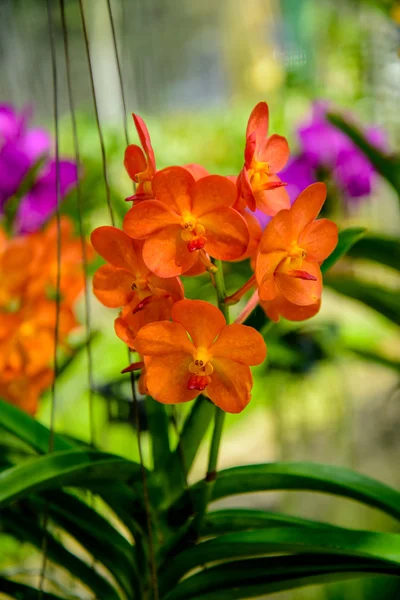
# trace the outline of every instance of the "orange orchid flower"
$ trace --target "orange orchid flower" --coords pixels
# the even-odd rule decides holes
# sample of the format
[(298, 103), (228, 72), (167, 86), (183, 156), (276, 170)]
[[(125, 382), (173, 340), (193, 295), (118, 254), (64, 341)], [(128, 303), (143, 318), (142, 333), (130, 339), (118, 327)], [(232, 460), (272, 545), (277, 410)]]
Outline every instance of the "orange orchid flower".
[(260, 305), (271, 321), (278, 322), (281, 316), (290, 321), (294, 321), (296, 322), (306, 320), (314, 316), (320, 311), (321, 301), (320, 299), (314, 304), (303, 306), (294, 304), (288, 301), (282, 293), (279, 293), (275, 298), (269, 301), (260, 301)]
[(93, 281), (93, 289), (95, 296), (107, 307), (120, 307), (133, 304), (133, 308), (146, 299), (169, 299), (176, 301), (183, 298), (183, 286), (177, 277), (162, 279), (150, 271), (144, 262), (142, 257), (143, 241), (133, 239), (125, 232), (110, 226), (102, 226), (94, 230), (91, 235), (91, 239), (94, 249), (108, 262), (96, 271)]
[(135, 338), (135, 349), (143, 356), (146, 370), (146, 384), (150, 395), (160, 402), (168, 404), (180, 403), (192, 400), (201, 392), (208, 396), (212, 402), (226, 412), (240, 413), (251, 400), (252, 376), (249, 366), (261, 364), (266, 356), (266, 347), (263, 337), (253, 328), (236, 324), (227, 325), (222, 312), (214, 306), (206, 302), (198, 300), (182, 300), (174, 304), (172, 311), (172, 321), (162, 321), (144, 326)]
[(291, 207), (289, 197), (284, 187), (285, 183), (281, 181), (277, 174), (287, 163), (289, 156), (289, 149), (287, 141), (284, 137), (274, 134), (268, 137), (269, 117), (269, 109), (266, 102), (259, 102), (250, 115), (246, 130), (245, 163), (238, 177), (237, 183), (239, 202), (248, 206), (250, 210), (254, 212), (258, 208), (267, 215), (273, 216), (281, 210)]
[[(338, 242), (338, 228), (334, 223), (326, 219), (315, 220), (323, 206), (326, 196), (326, 186), (322, 183), (315, 183), (306, 188), (298, 197), (290, 209), (280, 211), (268, 224), (261, 239), (260, 250), (256, 262), (255, 274), (261, 301), (266, 302), (275, 301), (275, 309), (286, 315), (293, 313), (288, 303), (302, 307), (315, 307), (308, 310), (315, 314), (322, 292), (322, 277), (319, 265), (332, 253)], [(270, 307), (271, 315), (274, 309)], [(302, 313), (308, 314), (307, 310)]]
[(199, 259), (204, 258), (204, 252), (215, 258), (223, 260), (233, 260), (240, 257), (247, 249), (249, 238), (248, 228), (242, 216), (231, 207), (237, 197), (234, 185), (227, 178), (216, 175), (207, 176), (196, 181), (188, 171), (181, 167), (170, 167), (158, 172), (153, 179), (153, 190), (156, 200), (148, 200), (132, 207), (125, 216), (123, 227), (126, 233), (135, 239), (144, 239), (143, 252), (143, 259), (147, 267), (159, 277), (174, 277), (185, 273), (191, 269)]
[[(172, 296), (158, 295), (148, 296), (141, 301), (136, 298), (129, 304), (123, 308), (119, 316), (114, 323), (115, 331), (118, 337), (132, 349), (134, 348), (134, 343), (136, 336), (142, 327), (149, 323), (164, 320), (169, 320), (171, 317), (171, 312), (174, 302)], [(182, 292), (181, 298), (184, 297)]]
[(138, 201), (153, 197), (151, 183), (156, 171), (156, 166), (155, 157), (151, 142), (150, 135), (144, 121), (140, 116), (133, 113), (132, 115), (134, 122), (142, 147), (132, 144), (125, 149), (124, 165), (131, 179), (138, 184), (139, 184), (135, 194), (127, 199)]
[(49, 368), (44, 368), (33, 376), (28, 376), (23, 371), (16, 373), (12, 373), (12, 376), (5, 378), (3, 375), (0, 379), (0, 397), (31, 415), (34, 416), (37, 411), (40, 397), (45, 390), (51, 385), (54, 375), (53, 370)]
[[(132, 144), (126, 148), (124, 158), (124, 165), (128, 174), (133, 181), (138, 184), (135, 194), (126, 199), (136, 203), (142, 200), (150, 199), (154, 198), (152, 187), (152, 182), (153, 178), (156, 173), (156, 164), (154, 151), (151, 142), (150, 134), (144, 121), (139, 115), (132, 113), (134, 122), (142, 147)], [(208, 171), (200, 165), (195, 163), (191, 163), (183, 166), (186, 170), (190, 172), (196, 180), (209, 175)]]

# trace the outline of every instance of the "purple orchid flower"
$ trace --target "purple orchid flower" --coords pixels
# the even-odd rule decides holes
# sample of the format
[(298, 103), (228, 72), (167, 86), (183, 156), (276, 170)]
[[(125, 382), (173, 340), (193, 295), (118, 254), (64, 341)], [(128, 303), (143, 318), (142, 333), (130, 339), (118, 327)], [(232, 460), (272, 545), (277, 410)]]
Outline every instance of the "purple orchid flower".
[[(288, 191), (292, 202), (300, 191), (317, 180), (316, 169), (323, 168), (331, 172), (339, 187), (343, 190), (345, 197), (349, 202), (370, 195), (376, 175), (374, 167), (354, 143), (343, 133), (326, 120), (326, 116), (329, 106), (327, 102), (320, 102), (314, 103), (311, 121), (301, 125), (298, 129), (301, 151), (300, 155), (292, 159), (281, 175), (282, 180), (288, 182)], [(385, 149), (386, 141), (383, 132), (377, 128), (370, 128), (365, 130), (366, 138), (379, 148)]]
[[(54, 212), (57, 205), (56, 172), (55, 161), (49, 159), (51, 139), (45, 130), (37, 128), (28, 129), (27, 125), (32, 112), (28, 109), (19, 114), (9, 105), (0, 105), (0, 215), (6, 202), (17, 192), (29, 171), (42, 157), (46, 160), (31, 189), (21, 200), (18, 208), (15, 226), (16, 233), (27, 233), (37, 230)], [(76, 184), (78, 174), (76, 165), (70, 161), (60, 161), (59, 165), (60, 177), (60, 195), (62, 199)]]

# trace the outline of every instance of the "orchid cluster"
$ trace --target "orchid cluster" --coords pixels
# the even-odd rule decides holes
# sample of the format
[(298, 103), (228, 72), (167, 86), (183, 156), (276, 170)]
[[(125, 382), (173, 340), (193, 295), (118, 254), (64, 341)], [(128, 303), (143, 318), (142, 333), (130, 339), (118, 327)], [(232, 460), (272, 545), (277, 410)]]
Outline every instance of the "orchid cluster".
[[(248, 304), (253, 308), (259, 302), (271, 320), (276, 321), (282, 316), (292, 320), (304, 320), (316, 314), (320, 307), (322, 288), (321, 263), (335, 248), (338, 238), (337, 225), (326, 219), (316, 220), (326, 197), (325, 184), (317, 183), (303, 190), (292, 206), (283, 181), (278, 176), (290, 157), (286, 139), (278, 135), (268, 135), (269, 111), (266, 102), (260, 102), (251, 113), (247, 126), (243, 168), (237, 177), (212, 176), (199, 164), (172, 166), (158, 171), (148, 129), (139, 115), (132, 115), (142, 146), (129, 145), (125, 152), (125, 168), (137, 187), (134, 195), (126, 200), (134, 202), (125, 216), (122, 229), (106, 226), (95, 229), (91, 237), (94, 248), (107, 262), (96, 272), (93, 282), (94, 293), (105, 306), (123, 308), (115, 323), (116, 334), (142, 358), (123, 371), (141, 369), (140, 388), (159, 402), (170, 404), (190, 401), (202, 393), (224, 411), (238, 414), (251, 399), (252, 377), (249, 366), (262, 364), (266, 355), (266, 346), (262, 335), (251, 327), (242, 324), (242, 318), (231, 324), (227, 324), (228, 306), (238, 301), (252, 287), (257, 288)], [(234, 262), (249, 259), (255, 273), (240, 290), (228, 297), (223, 292), (222, 261)], [(217, 291), (218, 308), (208, 302), (185, 299), (181, 277), (194, 277), (208, 271)], [(264, 232), (256, 216), (257, 210), (271, 219)]]
[[(287, 189), (292, 202), (296, 198), (300, 191), (318, 180), (319, 175), (324, 174), (330, 178), (347, 203), (355, 203), (371, 194), (376, 177), (376, 172), (372, 164), (356, 145), (343, 133), (328, 121), (327, 116), (329, 105), (325, 102), (319, 101), (314, 104), (310, 120), (299, 125), (297, 132), (300, 148), (298, 155), (292, 158), (282, 174), (288, 185)], [(365, 138), (379, 149), (385, 149), (386, 145), (385, 135), (382, 130), (376, 127), (371, 127), (364, 130)]]
[[(74, 305), (84, 286), (81, 241), (74, 236), (73, 225), (66, 217), (61, 218), (60, 233), (55, 219), (45, 224), (57, 207), (56, 162), (49, 155), (51, 139), (45, 130), (27, 128), (27, 110), (20, 116), (10, 106), (2, 105), (0, 109), (0, 211), (7, 211), (7, 204), (15, 199), (17, 207), (10, 233), (0, 226), (0, 396), (31, 414), (36, 412), (40, 395), (51, 385), (54, 375), (52, 364), (55, 350), (56, 299), (59, 298), (59, 314), (58, 343), (68, 352), (67, 337), (78, 325), (74, 312)], [(77, 177), (76, 163), (61, 160), (59, 166), (61, 197), (75, 184)], [(61, 248), (61, 262), (60, 287), (57, 291), (58, 275), (58, 242)]]
[[(55, 211), (57, 206), (56, 173), (56, 160), (50, 157), (51, 138), (45, 130), (38, 128), (27, 128), (31, 112), (28, 108), (19, 115), (11, 105), (0, 105), (0, 217), (7, 209), (8, 204), (12, 202), (13, 198), (17, 197), (18, 205), (14, 221), (14, 230), (17, 234), (35, 231), (43, 225)], [(76, 185), (78, 175), (76, 163), (68, 160), (60, 160), (58, 164), (60, 195), (61, 200)]]
[[(0, 275), (2, 283), (0, 294), (0, 397), (18, 406), (30, 414), (35, 414), (41, 394), (51, 385), (54, 375), (53, 360), (55, 348), (55, 327), (57, 311), (56, 305), (58, 276), (58, 229), (57, 224), (53, 219), (44, 230), (27, 235), (8, 238), (4, 232), (0, 229)], [(74, 305), (84, 286), (84, 278), (82, 270), (82, 251), (80, 239), (74, 236), (72, 223), (64, 216), (61, 220), (61, 262), (62, 266), (60, 274), (58, 343), (64, 350), (69, 351), (68, 339), (69, 333), (79, 326), (74, 310)]]

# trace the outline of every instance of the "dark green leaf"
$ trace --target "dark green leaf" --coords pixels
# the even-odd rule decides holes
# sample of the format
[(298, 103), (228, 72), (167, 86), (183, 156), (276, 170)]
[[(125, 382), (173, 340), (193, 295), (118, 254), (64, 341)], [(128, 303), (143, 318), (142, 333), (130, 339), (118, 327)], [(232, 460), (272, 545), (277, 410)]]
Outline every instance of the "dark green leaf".
[[(225, 597), (229, 598), (234, 597), (243, 598), (248, 597), (249, 585), (253, 591), (262, 589), (263, 593), (269, 593), (269, 586), (272, 585), (272, 591), (280, 590), (275, 585), (292, 581), (292, 587), (301, 586), (299, 579), (314, 577), (320, 575), (319, 579), (324, 581), (323, 576), (329, 574), (337, 574), (338, 579), (345, 578), (346, 574), (365, 572), (366, 575), (375, 573), (394, 574), (400, 574), (399, 569), (378, 561), (348, 557), (339, 557), (327, 554), (311, 555), (304, 554), (298, 555), (241, 560), (229, 562), (205, 569), (185, 579), (166, 595), (166, 600), (186, 600), (206, 597), (215, 598)], [(239, 596), (228, 596), (227, 593), (240, 592)]]
[(352, 257), (371, 260), (390, 267), (397, 270), (400, 270), (400, 240), (377, 234), (368, 233), (360, 239), (348, 250), (347, 254)]
[(8, 509), (3, 512), (2, 517), (5, 527), (15, 535), (19, 540), (28, 541), (41, 551), (43, 544), (43, 538), (46, 537), (46, 550), (48, 558), (52, 561), (68, 570), (75, 577), (81, 581), (86, 585), (98, 596), (102, 598), (108, 598), (111, 600), (119, 600), (120, 596), (112, 585), (103, 577), (90, 566), (81, 560), (69, 551), (48, 532), (28, 518), (20, 511), (16, 509)]
[(186, 477), (192, 465), (200, 444), (208, 428), (214, 413), (214, 405), (203, 397), (201, 395), (194, 403), (192, 408), (183, 426), (178, 445), (172, 454), (166, 468), (169, 475), (169, 483), (171, 488), (175, 493), (179, 493), (186, 484)]
[(333, 528), (276, 527), (269, 529), (229, 534), (205, 541), (178, 555), (170, 560), (163, 571), (160, 581), (163, 590), (171, 590), (184, 575), (193, 569), (208, 563), (234, 558), (264, 556), (268, 554), (289, 553), (332, 554), (344, 557), (367, 559), (375, 559), (396, 570), (400, 575), (400, 535)]
[(207, 513), (201, 532), (203, 536), (208, 537), (236, 531), (242, 531), (269, 527), (292, 526), (316, 527), (319, 528), (326, 527), (331, 528), (335, 526), (312, 520), (289, 516), (283, 514), (272, 512), (250, 509), (222, 509), (224, 510), (211, 511)]
[(115, 456), (97, 451), (69, 450), (60, 452), (55, 452), (38, 458), (30, 459), (19, 465), (15, 466), (0, 473), (0, 506), (4, 506), (33, 492), (65, 486), (79, 486), (89, 489), (103, 482), (111, 482), (125, 481), (137, 475), (137, 471), (141, 468), (137, 464)]
[[(0, 576), (0, 592), (5, 594), (16, 600), (38, 600), (38, 590), (34, 588), (21, 583), (14, 582)], [(41, 600), (65, 600), (65, 597), (61, 597), (49, 592), (42, 592)]]
[(325, 260), (321, 266), (322, 273), (326, 273), (326, 271), (332, 267), (337, 261), (345, 255), (354, 244), (364, 236), (366, 229), (364, 228), (350, 228), (340, 232), (337, 246), (330, 256)]
[(325, 278), (324, 284), (340, 293), (360, 301), (374, 309), (395, 323), (400, 325), (400, 292), (396, 290), (392, 290), (386, 287), (380, 286), (356, 279), (354, 276), (330, 276)]
[[(284, 490), (302, 490), (315, 491), (338, 495), (360, 501), (370, 506), (380, 509), (400, 520), (400, 493), (386, 485), (370, 478), (347, 469), (335, 466), (312, 463), (271, 463), (267, 464), (251, 465), (231, 468), (219, 472), (213, 491), (213, 500), (233, 495), (261, 491)], [(192, 511), (193, 504), (201, 488), (202, 482), (198, 482), (171, 507), (169, 516), (173, 522), (184, 523)]]

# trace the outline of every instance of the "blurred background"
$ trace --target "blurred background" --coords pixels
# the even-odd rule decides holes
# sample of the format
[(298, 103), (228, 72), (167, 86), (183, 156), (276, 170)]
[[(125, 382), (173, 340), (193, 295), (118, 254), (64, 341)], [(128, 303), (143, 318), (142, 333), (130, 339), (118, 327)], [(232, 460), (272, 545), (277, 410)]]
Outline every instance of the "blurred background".
[[(158, 167), (195, 162), (203, 165), (212, 173), (237, 174), (243, 163), (244, 137), (248, 116), (257, 102), (265, 99), (270, 106), (271, 132), (287, 136), (292, 154), (287, 178), (293, 177), (293, 191), (300, 180), (326, 180), (330, 192), (325, 211), (341, 227), (367, 227), (369, 248), (361, 246), (339, 263), (328, 276), (321, 312), (309, 322), (273, 324), (266, 335), (269, 363), (254, 369), (255, 383), (251, 405), (239, 416), (228, 416), (219, 467), (279, 460), (309, 460), (350, 467), (399, 488), (400, 419), (399, 356), (400, 345), (399, 230), (399, 189), (379, 174), (356, 147), (349, 147), (325, 117), (327, 111), (340, 114), (357, 125), (380, 151), (396, 156), (400, 150), (400, 6), (390, 0), (148, 0), (113, 0), (111, 4), (121, 68), (127, 115), (124, 111), (107, 0), (85, 0), (84, 5), (98, 111), (106, 148), (106, 167), (117, 224), (121, 223), (133, 185), (123, 167), (124, 123), (127, 119), (130, 143), (139, 143), (129, 113), (140, 113), (149, 127)], [(10, 104), (17, 112), (30, 106), (32, 126), (45, 128), (54, 138), (52, 69), (46, 2), (42, 0), (0, 0), (0, 103)], [(119, 373), (127, 363), (127, 347), (115, 336), (113, 322), (119, 311), (105, 308), (90, 294), (92, 373), (95, 408), (95, 438), (100, 447), (137, 460), (128, 379)], [(95, 226), (109, 224), (101, 152), (78, 0), (65, 1), (73, 90), (80, 146), (84, 228), (88, 235)], [(253, 495), (253, 505), (352, 527), (393, 530), (394, 523), (376, 511), (339, 499), (294, 492)], [(64, 363), (56, 383), (56, 430), (89, 440), (87, 354), (81, 346), (87, 335), (82, 328), (72, 335), (73, 354)], [(399, 584), (383, 577), (372, 580), (308, 588), (276, 596), (282, 599), (350, 600), (400, 598)], [(53, 7), (60, 115), (59, 139), (62, 157), (75, 160), (68, 96), (62, 25), (57, 1)], [(22, 571), (36, 568), (37, 559), (28, 543), (21, 547), (10, 538), (1, 543), (0, 572), (21, 556)], [(206, 278), (199, 277), (185, 281), (187, 297), (213, 299), (213, 291)], [(246, 264), (228, 267), (226, 277), (229, 293), (241, 286), (250, 272)], [(75, 188), (63, 201), (61, 210), (78, 224)], [(192, 482), (205, 475), (207, 439), (190, 475)], [(41, 397), (37, 418), (48, 425), (50, 390)], [(81, 297), (77, 306), (80, 323), (85, 321), (85, 303)], [(149, 462), (145, 415), (143, 410), (143, 444)], [(97, 259), (91, 266), (91, 273), (102, 263)], [(176, 416), (181, 424), (186, 406)], [(335, 150), (334, 162), (324, 157)], [(229, 503), (243, 505), (239, 497)]]

